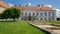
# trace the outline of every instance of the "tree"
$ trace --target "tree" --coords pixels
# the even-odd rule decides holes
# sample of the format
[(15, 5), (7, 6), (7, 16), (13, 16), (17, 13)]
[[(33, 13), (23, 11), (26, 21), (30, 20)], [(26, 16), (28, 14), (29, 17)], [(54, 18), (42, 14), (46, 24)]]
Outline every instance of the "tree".
[(15, 19), (20, 17), (21, 11), (21, 10), (14, 8), (10, 8), (6, 9), (3, 13), (3, 15), (5, 19), (9, 18), (13, 18), (14, 22), (15, 20)]
[(0, 19), (4, 19), (4, 17), (2, 13), (0, 13)]
[(57, 19), (59, 22), (60, 18), (57, 18)]
[(2, 14), (0, 13), (0, 20), (2, 17), (1, 18)]

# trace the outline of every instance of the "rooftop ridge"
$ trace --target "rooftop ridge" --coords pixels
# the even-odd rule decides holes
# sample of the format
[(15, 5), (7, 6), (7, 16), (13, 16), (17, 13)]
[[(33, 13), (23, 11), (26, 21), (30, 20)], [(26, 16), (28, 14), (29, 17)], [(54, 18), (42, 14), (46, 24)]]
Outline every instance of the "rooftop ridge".
[(18, 8), (22, 10), (55, 10), (51, 7), (45, 6), (41, 7), (43, 6), (15, 6), (13, 7)]

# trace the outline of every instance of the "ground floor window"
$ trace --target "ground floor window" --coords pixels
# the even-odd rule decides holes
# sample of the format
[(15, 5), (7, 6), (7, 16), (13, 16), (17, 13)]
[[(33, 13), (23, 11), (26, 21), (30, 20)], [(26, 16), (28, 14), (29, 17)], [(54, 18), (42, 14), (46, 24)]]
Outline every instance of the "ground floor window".
[(44, 19), (47, 20), (47, 18)]
[(40, 20), (43, 20), (43, 18), (40, 18)]
[(51, 21), (51, 18), (49, 18), (49, 21)]
[(22, 17), (21, 20), (24, 20)]
[(51, 19), (54, 20), (54, 18)]

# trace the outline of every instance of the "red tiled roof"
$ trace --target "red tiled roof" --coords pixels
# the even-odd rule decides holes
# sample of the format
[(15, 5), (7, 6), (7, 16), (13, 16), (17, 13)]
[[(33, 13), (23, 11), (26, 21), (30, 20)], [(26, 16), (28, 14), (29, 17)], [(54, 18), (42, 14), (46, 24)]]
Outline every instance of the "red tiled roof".
[(52, 7), (44, 6), (16, 6), (14, 7), (22, 10), (55, 10), (51, 8)]
[(0, 2), (0, 6), (5, 8), (9, 8), (9, 6), (5, 3), (1, 1)]
[[(45, 10), (43, 11), (48, 10), (55, 10), (50, 7), (46, 6), (14, 6), (14, 8), (17, 8), (23, 10)], [(5, 8), (9, 8), (9, 6), (5, 3), (1, 1), (0, 2), (0, 6)]]

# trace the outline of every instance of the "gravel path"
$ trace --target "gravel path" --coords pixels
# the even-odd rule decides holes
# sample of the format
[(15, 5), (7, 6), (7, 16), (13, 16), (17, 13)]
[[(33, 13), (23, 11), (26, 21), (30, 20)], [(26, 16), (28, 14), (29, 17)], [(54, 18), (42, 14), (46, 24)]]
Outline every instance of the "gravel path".
[(37, 27), (48, 31), (52, 33), (53, 34), (60, 34), (60, 28), (55, 26), (49, 25), (41, 25), (40, 23), (40, 25), (29, 23)]

